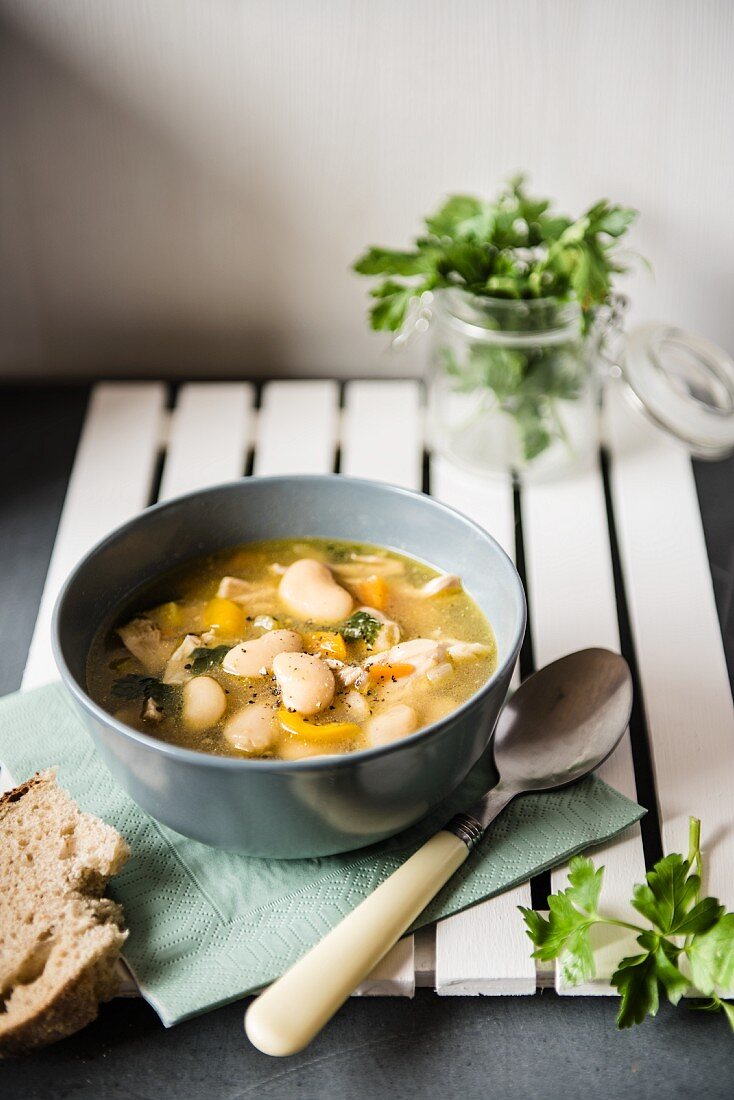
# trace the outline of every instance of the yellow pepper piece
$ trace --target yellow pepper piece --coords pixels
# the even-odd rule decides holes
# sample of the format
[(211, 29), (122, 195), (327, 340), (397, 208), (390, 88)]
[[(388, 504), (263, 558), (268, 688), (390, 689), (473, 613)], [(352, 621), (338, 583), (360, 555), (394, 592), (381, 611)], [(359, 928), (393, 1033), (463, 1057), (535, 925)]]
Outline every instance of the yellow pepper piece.
[(341, 634), (328, 631), (315, 631), (305, 635), (304, 639), (307, 652), (313, 654), (322, 654), (327, 657), (342, 661), (346, 660), (347, 654), (345, 642)]
[(375, 575), (360, 581), (355, 581), (351, 586), (358, 600), (363, 604), (384, 611), (388, 594), (388, 586), (383, 578)]
[(243, 609), (233, 601), (222, 597), (213, 597), (205, 606), (203, 616), (203, 625), (205, 629), (213, 629), (218, 634), (225, 637), (239, 637), (244, 633), (245, 621), (245, 615)]
[(163, 633), (169, 633), (174, 634), (180, 631), (184, 627), (185, 619), (184, 609), (178, 603), (173, 601), (169, 601), (153, 609), (148, 613), (149, 617), (153, 620)]
[(406, 663), (382, 664), (374, 664), (369, 669), (369, 677), (375, 683), (384, 683), (394, 679), (404, 678), (412, 674), (415, 670), (413, 665)]
[(281, 707), (278, 716), (281, 727), (288, 733), (314, 743), (330, 743), (354, 739), (360, 734), (361, 728), (357, 723), (338, 722), (319, 725), (308, 722), (301, 714), (289, 712), (285, 707)]

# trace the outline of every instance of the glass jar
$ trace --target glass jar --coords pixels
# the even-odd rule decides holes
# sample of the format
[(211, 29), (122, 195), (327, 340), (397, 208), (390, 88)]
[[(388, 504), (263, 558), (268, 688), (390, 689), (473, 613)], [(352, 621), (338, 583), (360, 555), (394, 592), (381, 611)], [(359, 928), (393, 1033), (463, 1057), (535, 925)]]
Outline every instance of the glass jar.
[(512, 475), (518, 482), (555, 478), (582, 466), (598, 453), (602, 385), (606, 377), (622, 375), (629, 398), (655, 423), (686, 443), (693, 455), (715, 458), (729, 453), (734, 446), (734, 364), (722, 350), (699, 337), (667, 325), (646, 325), (622, 340), (623, 299), (617, 298), (598, 312), (594, 325), (585, 326), (578, 303), (552, 299), (514, 300), (477, 297), (459, 289), (447, 289), (422, 302), (417, 327), (431, 330), (431, 349), (428, 372), (428, 412), (430, 441), (435, 449), (465, 469), (485, 475)]
[(432, 342), (428, 384), (429, 430), (434, 447), (460, 465), (475, 472), (505, 474), (509, 471), (517, 478), (558, 476), (590, 457), (598, 445), (599, 372), (597, 366), (598, 336), (582, 332), (581, 311), (576, 302), (560, 303), (553, 299), (518, 300), (479, 298), (457, 289), (439, 292), (432, 303)]

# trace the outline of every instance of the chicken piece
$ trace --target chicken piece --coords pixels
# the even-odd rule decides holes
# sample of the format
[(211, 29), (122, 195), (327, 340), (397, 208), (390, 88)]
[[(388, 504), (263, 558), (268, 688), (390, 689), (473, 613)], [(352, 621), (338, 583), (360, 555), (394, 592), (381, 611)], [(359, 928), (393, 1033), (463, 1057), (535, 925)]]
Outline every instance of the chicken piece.
[(163, 721), (165, 716), (162, 708), (156, 704), (152, 698), (148, 697), (145, 701), (142, 713), (143, 720), (154, 724), (158, 724)]
[(440, 678), (452, 670), (452, 666), (439, 672), (441, 666), (448, 663), (446, 647), (443, 641), (423, 638), (402, 642), (383, 653), (371, 656), (365, 660), (364, 666), (368, 673), (371, 668), (386, 664), (393, 665), (408, 665), (412, 667), (410, 674), (386, 680), (379, 685), (379, 696), (383, 702), (395, 702), (408, 696), (412, 701), (432, 690), (429, 674)]
[(374, 747), (384, 745), (413, 733), (418, 727), (418, 719), (415, 710), (407, 704), (397, 704), (369, 719), (365, 726), (365, 734), (370, 745)]
[(482, 643), (468, 642), (451, 639), (445, 639), (448, 656), (455, 662), (460, 662), (477, 659), (489, 656), (492, 651), (491, 647)]
[(326, 658), (326, 663), (333, 673), (338, 686), (344, 688), (355, 687), (359, 689), (367, 682), (367, 674), (363, 668), (359, 665), (347, 664), (337, 659), (331, 658)]
[(266, 585), (258, 584), (230, 576), (224, 576), (221, 580), (216, 593), (217, 597), (231, 600), (236, 603), (249, 606), (254, 603), (259, 603), (266, 599), (272, 600), (275, 593), (273, 588)]
[(385, 577), (391, 577), (398, 576), (404, 573), (405, 569), (404, 563), (396, 559), (386, 558), (375, 555), (353, 555), (350, 561), (341, 563), (332, 563), (330, 567), (335, 573), (346, 581), (360, 580), (375, 574)]
[(413, 675), (425, 674), (430, 669), (436, 667), (444, 661), (447, 651), (446, 643), (442, 640), (423, 638), (416, 638), (393, 646), (389, 650), (368, 657), (364, 663), (364, 667), (368, 669), (376, 664), (411, 664), (415, 671)]
[(463, 588), (459, 575), (446, 573), (433, 578), (420, 587), (415, 587), (408, 585), (399, 586), (399, 591), (402, 596), (420, 600), (432, 598), (442, 593), (459, 592)]
[(458, 575), (449, 573), (433, 578), (416, 591), (415, 595), (421, 598), (430, 598), (442, 592), (453, 591), (460, 591), (462, 587), (461, 579)]
[(126, 648), (143, 666), (147, 672), (156, 677), (159, 675), (171, 652), (172, 645), (166, 643), (162, 638), (160, 629), (152, 620), (140, 617), (132, 620), (124, 626), (118, 628), (117, 632)]
[(179, 646), (171, 656), (165, 667), (162, 678), (164, 683), (182, 685), (192, 678), (193, 674), (191, 670), (191, 656), (194, 650), (203, 647), (203, 640), (199, 635), (187, 634)]
[(450, 676), (455, 671), (453, 666), (449, 661), (445, 661), (428, 670), (425, 674), (427, 679), (432, 685), (438, 683)]

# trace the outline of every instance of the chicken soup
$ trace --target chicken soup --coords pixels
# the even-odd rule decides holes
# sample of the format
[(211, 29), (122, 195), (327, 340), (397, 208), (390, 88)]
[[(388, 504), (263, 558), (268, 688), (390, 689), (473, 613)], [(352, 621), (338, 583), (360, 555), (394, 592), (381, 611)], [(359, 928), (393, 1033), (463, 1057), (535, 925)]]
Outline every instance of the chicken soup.
[(97, 635), (88, 657), (87, 682), (90, 695), (119, 720), (152, 736), (194, 750), (228, 756), (293, 760), (316, 755), (343, 753), (389, 744), (445, 716), (473, 695), (496, 668), (496, 644), (488, 621), (454, 575), (440, 573), (422, 562), (379, 547), (317, 539), (259, 542), (201, 557), (163, 576), (136, 598), (135, 605)]

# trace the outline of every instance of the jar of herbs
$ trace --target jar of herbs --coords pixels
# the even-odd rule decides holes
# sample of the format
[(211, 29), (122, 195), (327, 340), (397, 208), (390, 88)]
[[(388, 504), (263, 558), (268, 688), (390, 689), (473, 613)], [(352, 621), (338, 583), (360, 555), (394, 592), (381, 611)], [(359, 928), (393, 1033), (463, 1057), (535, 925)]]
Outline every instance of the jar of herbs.
[(431, 305), (431, 348), (427, 379), (429, 438), (434, 448), (467, 469), (481, 473), (513, 474), (517, 480), (558, 476), (587, 461), (598, 449), (598, 415), (600, 394), (599, 337), (597, 324), (587, 331), (577, 301), (560, 302), (551, 298), (513, 300), (473, 296), (460, 289), (445, 289), (436, 294)]
[(620, 243), (637, 216), (635, 210), (600, 200), (575, 219), (553, 210), (549, 201), (529, 195), (522, 177), (511, 180), (493, 202), (469, 195), (451, 195), (436, 212), (424, 219), (424, 229), (407, 251), (371, 246), (354, 264), (357, 273), (380, 280), (372, 287), (371, 328), (390, 331), (397, 346), (428, 329), (431, 343), (427, 381), (429, 445), (463, 467), (479, 474), (511, 476), (518, 482), (561, 476), (585, 464), (598, 452), (600, 393), (606, 378), (621, 377), (625, 394), (653, 423), (684, 443), (696, 457), (718, 458), (734, 450), (734, 364), (726, 353), (701, 337), (670, 325), (649, 324), (622, 338), (623, 299), (613, 291), (617, 276), (626, 270)]

